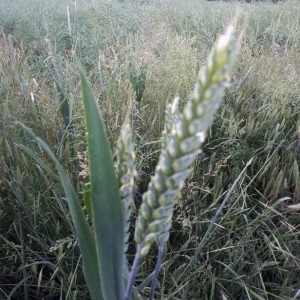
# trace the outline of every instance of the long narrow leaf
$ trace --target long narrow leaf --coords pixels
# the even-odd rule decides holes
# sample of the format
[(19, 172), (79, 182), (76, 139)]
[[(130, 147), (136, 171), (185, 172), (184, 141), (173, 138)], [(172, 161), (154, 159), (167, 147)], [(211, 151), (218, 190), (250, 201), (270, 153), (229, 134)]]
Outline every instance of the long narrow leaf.
[(67, 199), (73, 223), (77, 234), (78, 240), (82, 255), (84, 272), (85, 277), (91, 296), (93, 300), (103, 300), (102, 293), (100, 283), (100, 278), (97, 265), (98, 265), (98, 262), (94, 237), (87, 222), (78, 198), (68, 176), (63, 168), (51, 150), (46, 143), (35, 135), (32, 130), (25, 126), (21, 124), (28, 134), (33, 137), (49, 156), (55, 164), (59, 174)]
[(99, 270), (103, 294), (104, 298), (108, 300), (119, 300), (124, 298), (124, 285), (122, 276), (123, 256), (123, 221), (121, 205), (116, 177), (114, 170), (111, 151), (101, 116), (95, 101), (87, 78), (83, 69), (80, 67), (81, 80), (83, 93), (83, 97), (87, 130), (88, 153), (91, 188), (91, 196), (95, 230), (97, 254), (99, 261)]

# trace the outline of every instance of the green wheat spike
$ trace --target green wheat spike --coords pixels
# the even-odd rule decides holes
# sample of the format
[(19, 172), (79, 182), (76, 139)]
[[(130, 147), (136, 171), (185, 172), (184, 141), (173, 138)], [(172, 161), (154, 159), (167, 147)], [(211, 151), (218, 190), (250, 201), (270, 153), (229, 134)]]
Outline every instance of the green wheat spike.
[(116, 169), (117, 177), (119, 184), (119, 192), (121, 200), (123, 210), (124, 226), (124, 252), (126, 252), (128, 247), (127, 243), (129, 238), (129, 231), (131, 211), (131, 207), (133, 200), (133, 196), (132, 192), (134, 184), (134, 179), (136, 175), (135, 162), (134, 145), (132, 139), (131, 129), (129, 125), (125, 124), (121, 130), (120, 136), (118, 141), (117, 150), (117, 160)]
[(225, 34), (221, 37), (210, 55), (208, 59), (206, 67), (200, 72), (198, 82), (195, 87), (194, 92), (186, 107), (183, 112), (179, 117), (171, 133), (168, 133), (168, 137), (164, 136), (163, 140), (166, 147), (162, 149), (158, 165), (157, 165), (155, 174), (150, 183), (147, 191), (143, 196), (143, 202), (140, 209), (136, 226), (135, 235), (135, 240), (140, 250), (140, 256), (146, 255), (150, 248), (151, 244), (164, 234), (166, 238), (171, 225), (174, 201), (179, 191), (181, 183), (185, 180), (190, 173), (190, 166), (194, 161), (200, 152), (200, 148), (205, 139), (206, 131), (212, 123), (214, 114), (219, 107), (223, 97), (225, 88), (229, 86), (230, 77), (236, 56), (238, 48), (234, 40), (233, 27), (229, 27)]

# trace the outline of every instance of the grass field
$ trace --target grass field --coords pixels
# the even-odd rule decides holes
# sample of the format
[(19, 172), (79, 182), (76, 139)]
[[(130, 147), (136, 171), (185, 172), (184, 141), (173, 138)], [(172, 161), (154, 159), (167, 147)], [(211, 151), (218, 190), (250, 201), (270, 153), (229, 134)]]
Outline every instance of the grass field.
[[(300, 6), (297, 0), (288, 0), (274, 4), (265, 2), (251, 3), (165, 0), (141, 2), (137, 1), (73, 0), (0, 0), (0, 171), (0, 277), (0, 299), (91, 299), (83, 276), (81, 256), (61, 182), (51, 159), (15, 122), (20, 122), (31, 128), (35, 134), (47, 142), (65, 168), (82, 201), (84, 197), (81, 192), (88, 183), (83, 108), (77, 58), (84, 66), (102, 114), (113, 153), (124, 121), (130, 120), (136, 133), (137, 172), (135, 202), (138, 207), (140, 195), (145, 191), (158, 159), (166, 105), (178, 95), (180, 109), (186, 103), (197, 79), (197, 75), (216, 39), (239, 12), (237, 31), (242, 34), (240, 52), (232, 80), (200, 154), (177, 200), (169, 242), (165, 248), (155, 299), (298, 299), (300, 295), (300, 151)], [(153, 271), (156, 260), (156, 250), (154, 245), (138, 270), (135, 284), (142, 298), (146, 298), (149, 292), (148, 276)], [(129, 257), (133, 257), (135, 244), (132, 240), (129, 246)], [(132, 117), (132, 110), (138, 110), (138, 118)]]

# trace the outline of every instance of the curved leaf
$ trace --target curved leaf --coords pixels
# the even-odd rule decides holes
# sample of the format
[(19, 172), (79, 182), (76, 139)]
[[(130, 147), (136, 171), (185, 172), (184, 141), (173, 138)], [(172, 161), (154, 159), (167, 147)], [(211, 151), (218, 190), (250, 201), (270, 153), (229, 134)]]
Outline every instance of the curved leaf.
[(75, 229), (82, 255), (84, 273), (85, 277), (91, 296), (93, 300), (103, 300), (100, 283), (100, 278), (98, 270), (98, 260), (96, 251), (95, 240), (86, 219), (81, 207), (80, 202), (74, 189), (67, 174), (51, 150), (47, 144), (33, 133), (31, 129), (21, 124), (21, 125), (31, 137), (33, 137), (43, 149), (49, 156), (55, 164), (59, 174), (67, 199), (72, 219)]

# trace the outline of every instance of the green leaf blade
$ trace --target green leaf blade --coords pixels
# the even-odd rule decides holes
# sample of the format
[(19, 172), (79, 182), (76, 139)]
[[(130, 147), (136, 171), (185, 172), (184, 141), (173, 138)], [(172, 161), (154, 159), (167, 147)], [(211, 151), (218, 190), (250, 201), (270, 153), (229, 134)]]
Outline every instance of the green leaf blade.
[(123, 262), (123, 220), (121, 204), (118, 190), (118, 186), (114, 170), (111, 152), (108, 140), (100, 114), (86, 76), (82, 68), (80, 68), (81, 79), (86, 122), (88, 137), (87, 135), (88, 148), (89, 166), (91, 189), (91, 196), (95, 230), (97, 252), (99, 263), (99, 271), (104, 299), (110, 300), (115, 300), (123, 299), (124, 295), (124, 285), (122, 276)]
[(98, 269), (98, 260), (96, 251), (95, 240), (85, 217), (79, 200), (67, 174), (47, 144), (33, 133), (31, 129), (21, 124), (24, 129), (30, 136), (34, 138), (37, 142), (49, 156), (55, 164), (59, 174), (67, 199), (72, 219), (75, 229), (82, 256), (84, 273), (86, 282), (93, 300), (103, 300)]

